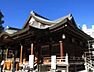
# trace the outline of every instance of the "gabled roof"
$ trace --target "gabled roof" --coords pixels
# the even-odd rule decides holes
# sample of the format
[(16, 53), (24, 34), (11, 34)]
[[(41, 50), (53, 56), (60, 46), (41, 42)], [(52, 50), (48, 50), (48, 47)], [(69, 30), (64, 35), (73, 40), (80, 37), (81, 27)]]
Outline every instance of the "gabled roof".
[[(76, 30), (78, 34), (79, 35), (83, 36), (81, 37), (86, 36), (87, 39), (93, 39), (87, 35), (78, 28), (72, 15), (73, 14), (69, 14), (65, 16), (58, 19), (52, 21), (39, 15), (33, 11), (31, 11), (31, 13), (23, 28), (24, 31), (24, 28), (29, 28), (27, 27), (32, 25), (29, 24), (30, 19), (33, 18), (37, 21), (45, 25), (49, 25), (48, 29), (49, 27), (49, 30), (51, 30), (61, 26), (62, 25), (66, 23), (69, 25), (67, 26), (70, 26), (74, 29), (72, 30)], [(46, 29), (48, 28), (43, 28)], [(32, 27), (34, 27), (33, 25)], [(38, 27), (38, 29), (39, 29), (39, 28)], [(41, 28), (40, 27), (40, 29), (41, 29)], [(21, 32), (22, 32), (22, 31), (21, 30)]]
[(31, 12), (31, 16), (36, 20), (42, 23), (49, 25), (51, 25), (59, 23), (66, 18), (69, 18), (67, 19), (71, 20), (71, 14), (68, 15), (60, 18), (56, 20), (50, 21), (52, 20), (45, 19), (41, 17), (37, 16), (36, 15), (34, 12)]
[[(2, 33), (2, 34), (0, 34), (0, 37), (2, 37), (2, 36), (6, 38), (6, 35), (7, 37), (10, 38), (10, 39), (13, 38), (13, 39), (16, 39), (16, 38), (21, 37), (20, 35), (22, 35), (22, 34), (28, 34), (29, 35), (29, 32), (28, 31), (31, 30), (31, 28), (35, 28), (36, 30), (41, 30), (41, 28), (40, 29), (39, 28), (35, 28), (35, 27), (29, 24), (30, 19), (33, 17), (35, 19), (35, 21), (41, 22), (40, 23), (44, 24), (44, 25), (49, 25), (49, 27), (48, 28), (44, 28), (45, 31), (46, 29), (50, 31), (56, 28), (61, 27), (62, 28), (61, 26), (63, 25), (67, 26), (68, 29), (70, 27), (70, 29), (69, 29), (71, 32), (75, 33), (76, 35), (78, 35), (86, 39), (93, 39), (89, 36), (80, 30), (80, 29), (78, 29), (78, 27), (76, 25), (75, 21), (74, 21), (74, 18), (73, 18), (72, 14), (70, 14), (66, 16), (62, 17), (56, 20), (53, 20), (53, 21), (50, 20), (43, 17), (34, 12), (31, 12), (31, 13), (27, 21), (26, 22), (22, 29), (14, 33), (14, 34), (11, 34), (11, 35), (6, 33)], [(33, 35), (33, 32), (32, 32)], [(70, 26), (68, 27), (68, 26)], [(59, 28), (60, 29), (60, 28)], [(27, 33), (28, 32), (28, 33)], [(11, 37), (11, 38), (10, 37)]]
[[(72, 22), (75, 22), (72, 15), (72, 14), (67, 15), (58, 19), (52, 21), (39, 15), (33, 11), (32, 11), (28, 19), (23, 27), (23, 29), (27, 27), (28, 25), (29, 27), (29, 22), (31, 18), (33, 18), (37, 21), (45, 25), (47, 25), (52, 26), (60, 23), (66, 19), (70, 20)], [(75, 27), (76, 25), (77, 24), (73, 23), (74, 25)]]
[(21, 29), (8, 26), (7, 25), (6, 29), (15, 30), (21, 30)]
[(13, 33), (20, 31), (18, 30), (22, 30), (20, 29), (7, 26), (5, 29), (5, 33), (6, 32), (9, 34), (15, 34)]

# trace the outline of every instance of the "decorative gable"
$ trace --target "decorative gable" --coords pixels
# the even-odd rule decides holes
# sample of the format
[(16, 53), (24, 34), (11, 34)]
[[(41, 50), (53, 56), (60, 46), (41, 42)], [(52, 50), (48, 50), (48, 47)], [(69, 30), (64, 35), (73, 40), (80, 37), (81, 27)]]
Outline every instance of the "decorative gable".
[(29, 20), (29, 25), (36, 28), (43, 29), (50, 27), (50, 26), (37, 21), (33, 18), (31, 18), (30, 22)]

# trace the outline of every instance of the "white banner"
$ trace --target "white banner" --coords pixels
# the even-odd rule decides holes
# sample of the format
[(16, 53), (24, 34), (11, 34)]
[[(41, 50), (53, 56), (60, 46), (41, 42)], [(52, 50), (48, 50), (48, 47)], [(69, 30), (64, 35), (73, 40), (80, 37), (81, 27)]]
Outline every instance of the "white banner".
[(67, 72), (64, 70), (60, 71), (63, 72)]
[(51, 56), (51, 69), (56, 69), (56, 55), (52, 55), (54, 56)]
[(34, 66), (34, 55), (29, 55), (29, 64), (30, 68), (33, 68)]

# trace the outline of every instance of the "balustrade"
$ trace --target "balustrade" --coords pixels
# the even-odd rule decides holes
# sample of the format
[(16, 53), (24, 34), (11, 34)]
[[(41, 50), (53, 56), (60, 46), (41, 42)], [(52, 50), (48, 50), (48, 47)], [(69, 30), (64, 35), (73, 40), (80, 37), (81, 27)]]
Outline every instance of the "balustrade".
[[(62, 56), (64, 57), (58, 57), (56, 58), (56, 62), (57, 66), (59, 64), (67, 64), (69, 63), (65, 61), (68, 61), (66, 57), (67, 56)], [(43, 64), (51, 64), (51, 57), (44, 57), (43, 60)]]

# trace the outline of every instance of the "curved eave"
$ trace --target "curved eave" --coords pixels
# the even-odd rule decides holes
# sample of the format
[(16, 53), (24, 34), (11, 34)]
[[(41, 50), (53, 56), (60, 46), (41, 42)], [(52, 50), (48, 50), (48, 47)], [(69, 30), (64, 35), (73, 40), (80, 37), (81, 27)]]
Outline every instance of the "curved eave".
[(91, 40), (94, 39), (87, 34), (82, 31), (83, 30), (78, 29), (80, 35), (82, 35), (84, 39), (85, 38), (87, 40)]
[(68, 29), (76, 34), (81, 37), (82, 37), (82, 39), (88, 40), (92, 40), (93, 38), (88, 35), (81, 30), (77, 27), (73, 26), (69, 21), (68, 23), (70, 27), (69, 29), (68, 27)]
[(68, 18), (70, 21), (72, 18), (72, 16), (70, 14), (61, 18), (60, 18), (56, 20), (51, 21), (40, 17), (35, 15), (35, 13), (33, 12), (31, 12), (31, 16), (36, 20), (44, 24), (48, 25), (52, 25), (60, 23), (65, 19)]
[(29, 16), (24, 25), (22, 28), (23, 29), (25, 29), (26, 28), (28, 24), (30, 19), (31, 19), (31, 16)]
[(61, 21), (61, 22), (50, 27), (49, 26), (49, 30), (52, 30), (57, 28), (61, 26), (66, 23), (67, 23), (68, 19), (67, 18)]
[(3, 31), (0, 35), (0, 39), (2, 35), (10, 35), (8, 33), (4, 32)]
[(28, 31), (29, 30), (29, 26), (28, 28), (23, 29), (9, 36), (13, 37), (17, 37), (15, 36), (20, 35)]
[(17, 39), (26, 37), (27, 36), (35, 36), (35, 32), (33, 31), (42, 30), (42, 31), (47, 29), (40, 29), (33, 27), (29, 26), (28, 28), (23, 29), (18, 32), (17, 32), (10, 36), (14, 39)]
[(14, 41), (13, 40), (9, 34), (5, 32), (2, 32), (0, 35), (0, 42), (7, 43)]

